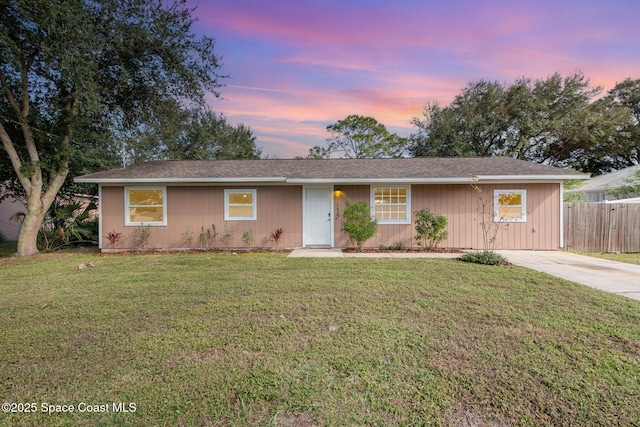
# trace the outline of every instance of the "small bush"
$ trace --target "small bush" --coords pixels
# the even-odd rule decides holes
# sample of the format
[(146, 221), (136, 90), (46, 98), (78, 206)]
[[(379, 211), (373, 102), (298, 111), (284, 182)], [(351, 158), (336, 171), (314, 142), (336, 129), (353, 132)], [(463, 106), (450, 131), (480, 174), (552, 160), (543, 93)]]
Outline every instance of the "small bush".
[(438, 244), (440, 243), (448, 237), (447, 226), (447, 220), (444, 216), (432, 213), (427, 209), (422, 209), (419, 211), (414, 212), (415, 217), (415, 227), (417, 235), (415, 237), (418, 245), (430, 250), (437, 248)]
[(281, 227), (270, 233), (270, 238), (274, 243), (277, 248), (284, 233), (284, 231), (282, 227)]
[(106, 238), (110, 241), (111, 245), (111, 249), (114, 249), (115, 245), (122, 235), (122, 233), (118, 232), (116, 232), (114, 228), (111, 232), (107, 233)]
[(508, 264), (507, 259), (501, 255), (493, 251), (486, 250), (482, 251), (477, 251), (464, 253), (460, 258), (462, 261), (475, 263), (487, 265), (504, 265)]
[(389, 250), (394, 251), (392, 250), (401, 251), (406, 249), (405, 245), (401, 242), (394, 242), (392, 245), (388, 246), (380, 245), (379, 249), (382, 250)]
[(193, 232), (188, 225), (187, 228), (181, 235), (181, 240), (183, 245), (189, 245), (192, 243), (193, 239)]
[(142, 222), (140, 226), (135, 227), (133, 235), (133, 242), (135, 247), (139, 250), (146, 250), (147, 246), (150, 236), (150, 226), (145, 226)]
[(356, 245), (358, 251), (361, 251), (364, 242), (371, 238), (376, 234), (378, 225), (376, 219), (371, 217), (369, 206), (366, 202), (362, 202), (352, 203), (347, 199), (343, 215), (342, 231), (346, 233), (351, 241)]
[(243, 231), (242, 237), (243, 245), (247, 248), (251, 247), (253, 243), (254, 239), (253, 231), (250, 229)]
[(225, 223), (223, 233), (221, 237), (221, 241), (224, 247), (228, 248), (234, 238), (234, 234), (233, 227), (228, 225), (229, 224)]
[(212, 248), (215, 244), (215, 240), (218, 235), (218, 233), (214, 224), (213, 223), (211, 229), (206, 229), (206, 231), (202, 225), (201, 230), (199, 237), (199, 241), (202, 248), (207, 250)]

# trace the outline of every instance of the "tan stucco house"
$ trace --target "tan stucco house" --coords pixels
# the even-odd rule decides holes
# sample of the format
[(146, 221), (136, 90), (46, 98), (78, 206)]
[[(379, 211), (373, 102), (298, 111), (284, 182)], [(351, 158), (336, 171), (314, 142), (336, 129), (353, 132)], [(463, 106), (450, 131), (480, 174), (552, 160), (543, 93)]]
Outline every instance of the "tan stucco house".
[(401, 243), (406, 247), (416, 247), (414, 212), (426, 208), (448, 219), (448, 237), (441, 247), (482, 249), (481, 212), (491, 220), (501, 222), (496, 238), (495, 249), (557, 250), (563, 246), (562, 184), (564, 179), (588, 179), (588, 175), (505, 157), (486, 158), (439, 158), (280, 160), (157, 161), (76, 177), (75, 182), (99, 184), (100, 249), (112, 250), (104, 235), (112, 230), (123, 235), (113, 247), (117, 250), (135, 249), (133, 238), (136, 227), (149, 227), (147, 248), (168, 250), (200, 247), (198, 234), (214, 226), (221, 235), (225, 229), (232, 235), (227, 247), (246, 247), (242, 235), (251, 231), (251, 247), (272, 247), (271, 233), (280, 228), (284, 231), (279, 246), (283, 248), (318, 246), (346, 247), (350, 244), (341, 229), (343, 209), (347, 200), (368, 202), (373, 216), (379, 220), (378, 232), (365, 246), (376, 247)]

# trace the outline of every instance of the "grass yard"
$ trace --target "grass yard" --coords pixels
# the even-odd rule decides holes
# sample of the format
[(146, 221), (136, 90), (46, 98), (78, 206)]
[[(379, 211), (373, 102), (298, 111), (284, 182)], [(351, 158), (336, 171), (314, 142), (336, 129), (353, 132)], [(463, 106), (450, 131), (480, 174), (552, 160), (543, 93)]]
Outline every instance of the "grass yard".
[[(35, 413), (0, 413), (0, 425), (102, 425), (233, 426), (256, 425), (289, 426), (359, 425), (506, 425), (621, 426), (638, 425), (640, 418), (640, 302), (577, 285), (518, 267), (491, 267), (437, 259), (289, 259), (281, 254), (78, 255), (45, 255), (35, 260), (0, 259), (0, 395), (14, 410), (34, 409)], [(73, 405), (74, 412), (46, 414), (40, 411), (70, 409), (52, 405)], [(91, 261), (95, 267), (74, 271), (79, 264)]]
[(640, 265), (640, 253), (615, 253), (583, 252), (578, 253), (583, 255), (596, 257), (614, 261), (623, 262), (633, 264)]

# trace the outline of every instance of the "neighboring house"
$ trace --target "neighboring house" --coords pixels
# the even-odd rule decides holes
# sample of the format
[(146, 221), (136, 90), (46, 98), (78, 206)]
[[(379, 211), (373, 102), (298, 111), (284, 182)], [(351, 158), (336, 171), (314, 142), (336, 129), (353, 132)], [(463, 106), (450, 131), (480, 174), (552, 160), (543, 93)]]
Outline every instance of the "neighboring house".
[(10, 218), (18, 212), (26, 212), (27, 209), (22, 202), (20, 202), (14, 199), (9, 198), (0, 202), (0, 232), (9, 240), (18, 240), (18, 235), (20, 232), (20, 222)]
[(616, 193), (615, 190), (619, 190), (627, 184), (629, 180), (635, 178), (640, 169), (640, 165), (636, 165), (607, 174), (601, 175), (591, 179), (579, 187), (571, 190), (566, 190), (566, 193), (573, 194), (580, 196), (581, 201), (590, 202), (602, 202), (608, 200), (615, 200), (623, 198), (631, 198), (635, 196), (640, 196), (639, 194)]
[(636, 204), (640, 203), (640, 197), (635, 197), (633, 198), (620, 199), (612, 200), (605, 200), (604, 202), (608, 204)]
[[(488, 158), (441, 158), (278, 160), (166, 161), (157, 161), (85, 175), (74, 179), (80, 183), (95, 183), (99, 184), (100, 248), (108, 251), (112, 247), (104, 234), (114, 231), (123, 235), (114, 247), (117, 251), (135, 249), (134, 236), (137, 227), (144, 225), (149, 231), (147, 249), (180, 249), (200, 247), (199, 238), (202, 231), (215, 229), (219, 233), (216, 246), (221, 247), (221, 237), (226, 232), (230, 247), (243, 247), (243, 232), (253, 234), (252, 247), (274, 247), (269, 235), (281, 227), (284, 231), (279, 247), (348, 247), (349, 243), (341, 228), (346, 200), (367, 202), (380, 224), (376, 236), (365, 243), (366, 248), (401, 243), (406, 247), (416, 247), (414, 212), (424, 208), (447, 217), (449, 237), (440, 246), (452, 248), (482, 248), (483, 236), (480, 224), (483, 201), (488, 219), (502, 222), (496, 237), (496, 249), (556, 250), (563, 246), (562, 181), (568, 179), (588, 179), (588, 175), (562, 169), (504, 157)], [(471, 184), (483, 190), (478, 194)]]
[(11, 219), (17, 212), (27, 212), (24, 203), (9, 197), (0, 202), (0, 232), (9, 240), (14, 241), (18, 239), (19, 232), (22, 224), (18, 221)]

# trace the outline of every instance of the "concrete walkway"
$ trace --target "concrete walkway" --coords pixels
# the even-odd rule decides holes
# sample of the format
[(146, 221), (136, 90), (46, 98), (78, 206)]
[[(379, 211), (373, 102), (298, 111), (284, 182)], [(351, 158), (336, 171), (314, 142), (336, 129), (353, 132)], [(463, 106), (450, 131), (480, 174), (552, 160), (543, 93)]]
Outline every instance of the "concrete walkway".
[(456, 258), (460, 256), (460, 253), (426, 253), (412, 252), (408, 253), (398, 252), (381, 252), (369, 253), (365, 252), (361, 253), (343, 252), (337, 248), (325, 249), (306, 248), (293, 250), (288, 257), (293, 258), (302, 258), (306, 257), (323, 258)]
[[(506, 257), (511, 263), (542, 272), (591, 287), (635, 299), (640, 300), (640, 266), (560, 251), (511, 251), (495, 251)], [(449, 253), (344, 253), (339, 249), (305, 249), (293, 250), (288, 257), (294, 258), (307, 257), (319, 257), (342, 258), (350, 257), (359, 258), (457, 258), (461, 254)]]

